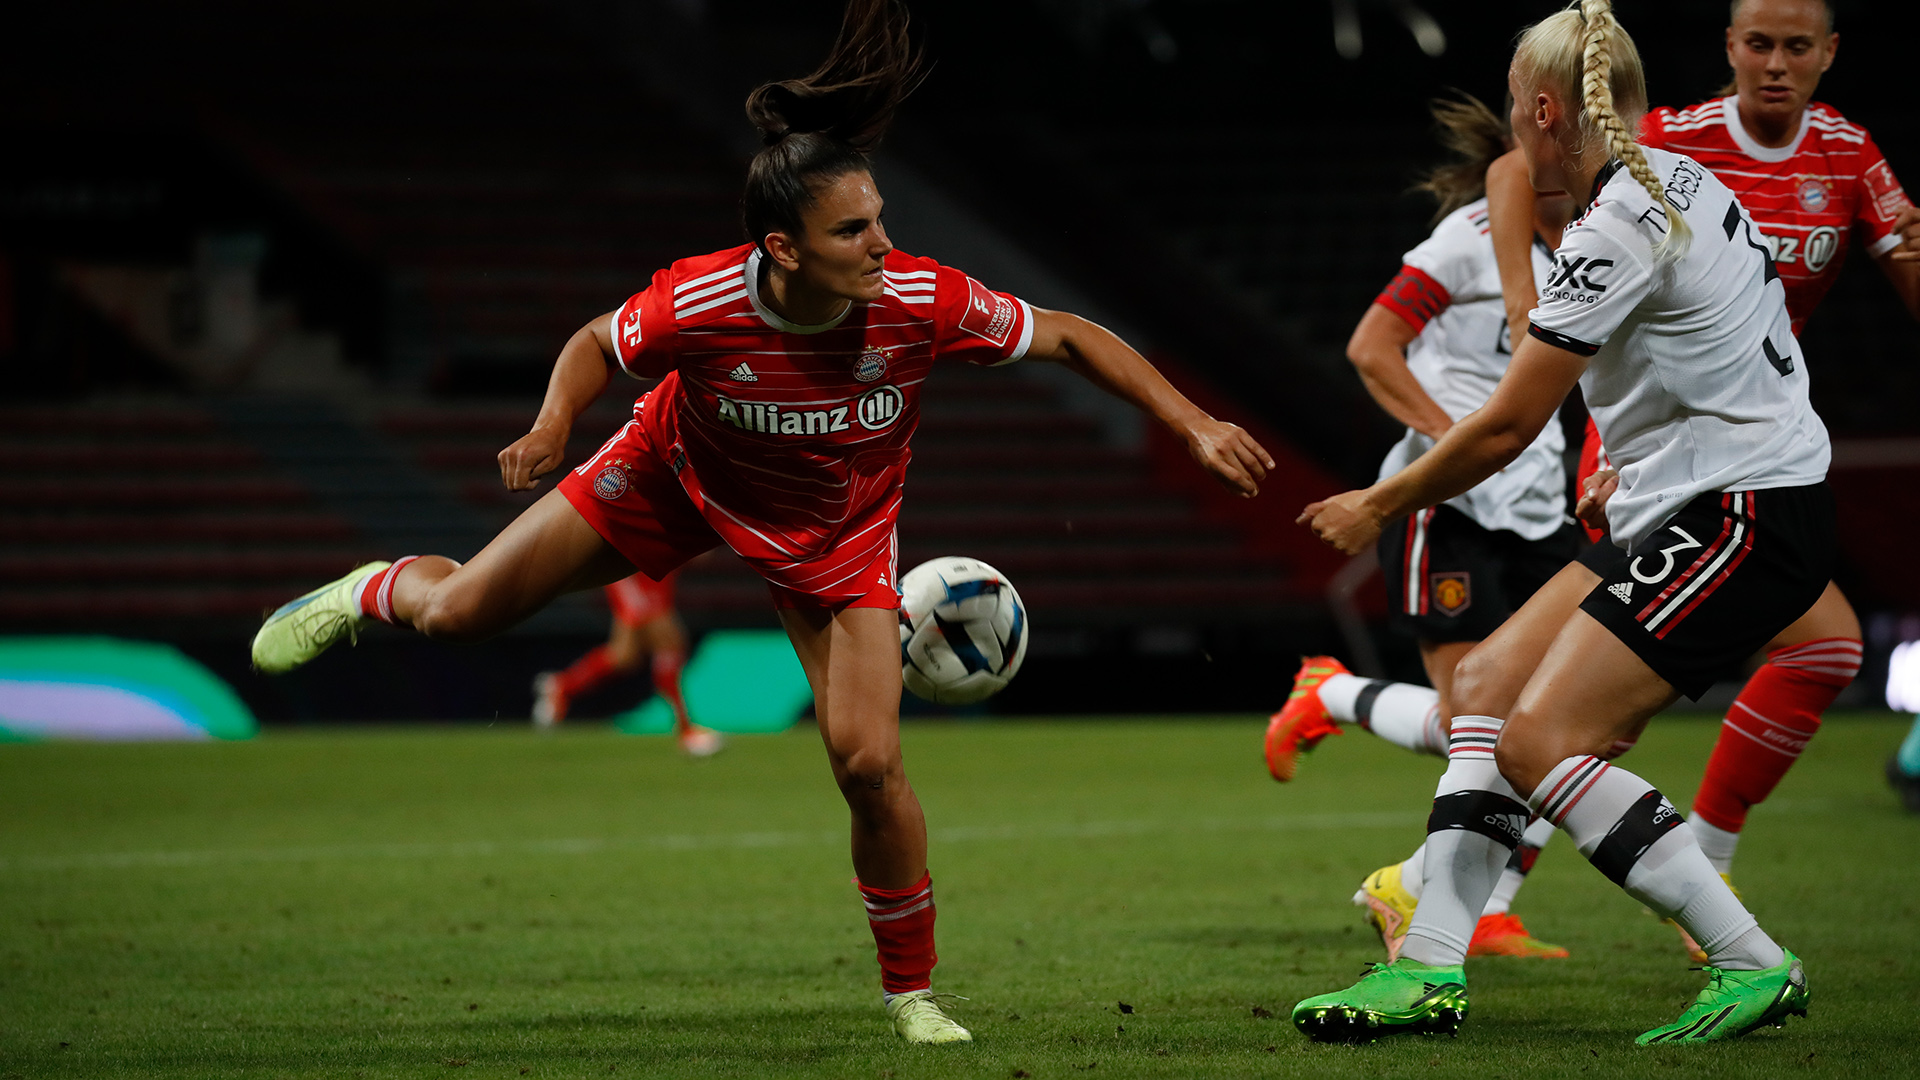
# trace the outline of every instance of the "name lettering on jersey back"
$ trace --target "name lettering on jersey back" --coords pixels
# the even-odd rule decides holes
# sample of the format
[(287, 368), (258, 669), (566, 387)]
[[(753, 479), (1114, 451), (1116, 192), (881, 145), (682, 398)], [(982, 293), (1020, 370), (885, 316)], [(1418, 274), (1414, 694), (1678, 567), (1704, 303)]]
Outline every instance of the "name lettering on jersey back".
[(724, 397), (717, 398), (715, 419), (743, 431), (777, 435), (819, 435), (851, 431), (855, 423), (865, 430), (880, 431), (892, 426), (904, 412), (905, 394), (889, 383), (869, 390), (852, 404), (812, 410), (783, 408), (777, 403), (748, 402)]

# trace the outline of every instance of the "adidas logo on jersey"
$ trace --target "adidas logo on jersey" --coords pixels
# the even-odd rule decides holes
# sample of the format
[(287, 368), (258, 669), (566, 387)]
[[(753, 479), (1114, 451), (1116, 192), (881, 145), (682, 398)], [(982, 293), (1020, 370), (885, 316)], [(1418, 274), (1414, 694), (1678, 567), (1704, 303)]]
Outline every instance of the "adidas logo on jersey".
[(1628, 604), (1632, 602), (1631, 594), (1632, 590), (1631, 583), (1621, 582), (1608, 587), (1608, 591), (1622, 602)]
[(729, 373), (729, 377), (736, 382), (749, 383), (758, 382), (758, 376), (751, 369), (747, 363), (743, 361)]

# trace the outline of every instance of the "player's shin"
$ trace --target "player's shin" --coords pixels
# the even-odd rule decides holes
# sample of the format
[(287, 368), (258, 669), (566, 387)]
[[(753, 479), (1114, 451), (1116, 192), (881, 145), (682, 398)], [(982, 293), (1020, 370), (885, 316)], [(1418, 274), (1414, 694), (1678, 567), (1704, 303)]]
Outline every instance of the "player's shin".
[(1483, 915), (1494, 915), (1508, 912), (1517, 893), (1533, 866), (1541, 849), (1551, 838), (1556, 830), (1552, 823), (1536, 817), (1526, 828), (1518, 845), (1514, 848), (1484, 911)]
[(1784, 963), (1784, 952), (1759, 927), (1701, 851), (1690, 828), (1670, 802), (1642, 778), (1587, 754), (1565, 759), (1550, 772), (1528, 799), (1534, 811), (1566, 831), (1584, 856), (1607, 877), (1662, 917), (1671, 918), (1688, 931), (1706, 952), (1710, 965), (1731, 970), (1759, 970)]
[(1526, 825), (1529, 811), (1498, 771), (1493, 752), (1503, 721), (1492, 717), (1464, 716), (1454, 719), (1448, 769), (1439, 783), (1429, 821), (1420, 902), (1399, 955), (1437, 967), (1463, 964), (1476, 925), (1503, 870)]
[(1750, 807), (1764, 801), (1790, 768), (1821, 723), (1822, 714), (1857, 674), (1862, 660), (1862, 642), (1852, 638), (1825, 638), (1774, 651), (1749, 679), (1726, 716), (1693, 804), (1692, 819), (1700, 844), (1719, 873), (1730, 873), (1734, 853)]
[(681, 675), (685, 660), (685, 654), (678, 649), (662, 649), (655, 652), (652, 658), (652, 679), (655, 692), (671, 706), (676, 718), (676, 729), (683, 731), (690, 729), (692, 725), (681, 690)]
[(934, 944), (935, 909), (930, 875), (923, 875), (920, 881), (906, 889), (892, 890), (873, 888), (856, 880), (876, 944), (884, 993), (889, 996), (930, 988), (930, 974), (937, 961)]
[(1432, 688), (1344, 674), (1329, 676), (1319, 689), (1321, 701), (1335, 720), (1360, 726), (1396, 745), (1417, 752), (1443, 755), (1447, 747), (1445, 718), (1439, 715), (1437, 692)]

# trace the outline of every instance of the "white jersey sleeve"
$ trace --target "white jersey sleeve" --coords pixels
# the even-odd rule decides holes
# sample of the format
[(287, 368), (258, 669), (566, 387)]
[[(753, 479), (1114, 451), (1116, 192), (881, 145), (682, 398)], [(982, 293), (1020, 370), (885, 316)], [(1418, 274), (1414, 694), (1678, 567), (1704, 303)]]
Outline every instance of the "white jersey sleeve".
[(1691, 226), (1692, 241), (1679, 259), (1657, 266), (1651, 249), (1667, 228), (1665, 214), (1624, 168), (1609, 167), (1586, 214), (1568, 229), (1529, 333), (1549, 344), (1592, 359), (1580, 380), (1587, 405), (1611, 460), (1620, 471), (1620, 487), (1607, 507), (1614, 542), (1630, 548), (1665, 523), (1684, 504), (1700, 494), (1812, 485), (1824, 479), (1831, 454), (1826, 430), (1810, 407), (1806, 368), (1785, 304), (1785, 290), (1762, 238), (1728, 187), (1689, 157), (1647, 148), (1648, 161), (1663, 182), (1667, 201)]
[(1489, 243), (1482, 231), (1487, 220), (1483, 199), (1449, 215), (1439, 223), (1429, 237), (1403, 256), (1402, 264), (1419, 269), (1445, 290), (1448, 299), (1456, 302), (1484, 298), (1479, 295), (1484, 264), (1480, 249)]

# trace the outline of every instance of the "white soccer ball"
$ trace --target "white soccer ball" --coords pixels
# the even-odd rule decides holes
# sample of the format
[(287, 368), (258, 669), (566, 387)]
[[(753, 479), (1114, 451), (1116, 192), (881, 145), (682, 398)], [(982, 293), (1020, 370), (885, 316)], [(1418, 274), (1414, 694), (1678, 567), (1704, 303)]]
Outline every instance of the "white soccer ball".
[(900, 613), (903, 678), (906, 688), (920, 698), (940, 704), (957, 705), (978, 702), (1002, 690), (1018, 671), (1025, 656), (1029, 638), (1025, 608), (1012, 583), (990, 565), (971, 558), (954, 556), (934, 559), (912, 569), (900, 581), (902, 597)]

